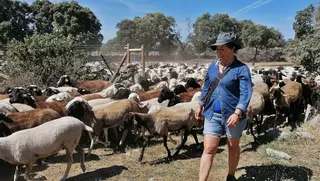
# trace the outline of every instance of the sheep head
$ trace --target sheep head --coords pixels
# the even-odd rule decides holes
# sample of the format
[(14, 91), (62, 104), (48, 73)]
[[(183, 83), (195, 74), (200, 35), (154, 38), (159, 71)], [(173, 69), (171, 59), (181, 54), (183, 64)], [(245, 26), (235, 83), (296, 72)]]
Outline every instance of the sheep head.
[(27, 92), (31, 94), (33, 96), (41, 96), (42, 94), (42, 92), (40, 88), (36, 85), (29, 85), (27, 88)]
[(57, 87), (64, 86), (62, 85), (67, 85), (73, 87), (75, 87), (75, 79), (72, 78), (68, 75), (63, 75), (63, 77), (62, 75), (57, 83)]
[(24, 91), (18, 90), (19, 89), (14, 89), (12, 93), (11, 93), (9, 97), (10, 97), (9, 103), (10, 101), (11, 105), (13, 103), (18, 103), (25, 104), (29, 105), (34, 108), (36, 107), (35, 103), (35, 99), (29, 94)]
[(159, 97), (158, 98), (158, 102), (161, 103), (165, 100), (168, 99), (172, 99), (174, 97), (174, 93), (167, 88), (163, 88), (161, 92), (160, 93)]
[(49, 87), (45, 89), (42, 94), (44, 96), (52, 96), (52, 95), (60, 93), (60, 91), (56, 89)]

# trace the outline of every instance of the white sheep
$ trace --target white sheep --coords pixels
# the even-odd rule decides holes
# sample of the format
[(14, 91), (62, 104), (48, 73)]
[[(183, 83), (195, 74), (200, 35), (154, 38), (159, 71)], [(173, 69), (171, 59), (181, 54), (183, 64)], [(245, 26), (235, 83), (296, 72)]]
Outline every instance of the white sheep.
[[(263, 110), (265, 105), (265, 101), (263, 96), (258, 92), (253, 91), (252, 94), (252, 96), (250, 100), (246, 114), (248, 128), (247, 126), (247, 134), (249, 134), (249, 129), (256, 143), (257, 141), (257, 139), (253, 131), (253, 125), (256, 124), (257, 124), (258, 133), (259, 133), (259, 129), (261, 129), (261, 125), (263, 120)], [(260, 121), (258, 117), (258, 116), (260, 116)], [(253, 120), (255, 119), (256, 121)]]
[[(14, 176), (14, 181), (18, 181), (19, 171), (19, 165), (26, 165), (26, 170), (24, 176), (24, 180), (30, 180), (30, 173), (32, 169), (33, 165), (37, 159), (47, 157), (56, 153), (62, 149), (65, 149), (68, 161), (66, 170), (61, 180), (62, 181), (66, 180), (73, 162), (73, 150), (76, 150), (80, 155), (80, 163), (83, 173), (86, 169), (84, 163), (84, 154), (83, 149), (77, 146), (83, 131), (93, 132), (93, 129), (87, 126), (79, 120), (73, 117), (64, 117), (62, 118), (56, 119), (43, 124), (36, 127), (16, 132), (9, 136), (0, 139), (0, 158), (12, 164), (17, 165), (16, 170)], [(44, 180), (46, 177), (40, 177), (42, 178), (37, 180)]]
[(62, 101), (68, 102), (72, 100), (74, 98), (67, 92), (60, 92), (60, 93), (52, 95), (53, 96), (48, 97), (45, 101), (46, 102), (64, 102)]
[(174, 89), (178, 84), (178, 82), (176, 78), (173, 78), (169, 80), (169, 88), (172, 92)]
[(93, 107), (100, 105), (109, 103), (115, 101), (114, 99), (108, 98), (100, 98), (102, 99), (98, 99), (90, 100), (88, 101), (89, 105)]
[(1, 102), (0, 100), (0, 114), (3, 114), (4, 115), (10, 112), (18, 112), (18, 110), (13, 106), (9, 103)]
[(138, 83), (135, 84), (129, 87), (130, 91), (133, 92), (140, 93), (138, 92), (144, 91), (143, 87)]
[(126, 87), (122, 84), (120, 83), (116, 83), (110, 86), (98, 93), (99, 94), (105, 98), (108, 98), (113, 96), (117, 92), (120, 87)]
[(12, 103), (14, 104), (10, 104), (18, 110), (18, 112), (20, 112), (29, 111), (34, 109), (34, 108), (26, 104), (16, 103)]

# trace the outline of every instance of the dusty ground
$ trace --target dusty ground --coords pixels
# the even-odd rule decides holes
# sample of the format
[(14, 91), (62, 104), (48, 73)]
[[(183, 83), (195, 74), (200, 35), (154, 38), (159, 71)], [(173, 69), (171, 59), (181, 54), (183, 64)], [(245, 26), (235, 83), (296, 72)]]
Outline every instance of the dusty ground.
[[(102, 148), (98, 148), (93, 151), (93, 155), (86, 159), (86, 165), (87, 169), (86, 173), (81, 173), (78, 154), (74, 154), (74, 158), (75, 162), (71, 169), (68, 180), (79, 181), (121, 180), (126, 181), (163, 181), (161, 180), (183, 181), (187, 180), (193, 181), (198, 179), (198, 173), (200, 158), (203, 150), (197, 151), (192, 136), (189, 136), (187, 144), (178, 157), (173, 161), (169, 163), (163, 162), (162, 158), (166, 157), (166, 151), (162, 144), (161, 139), (154, 139), (145, 152), (145, 156), (142, 164), (138, 163), (137, 161), (141, 148), (128, 148), (125, 153), (112, 154), (112, 150), (106, 150)], [(242, 181), (320, 181), (320, 130), (315, 130), (303, 125), (304, 128), (308, 130), (318, 138), (314, 141), (306, 141), (298, 138), (294, 138), (287, 141), (279, 141), (263, 136), (258, 137), (261, 144), (253, 144), (251, 135), (243, 135), (241, 146), (242, 153), (236, 176)], [(64, 172), (66, 167), (66, 160), (64, 150), (57, 155), (47, 159), (48, 166), (34, 167), (34, 171), (37, 177), (45, 175), (51, 181), (55, 181), (60, 179)], [(214, 164), (210, 176), (210, 181), (224, 181), (227, 171), (227, 156), (226, 139), (222, 138), (220, 144), (219, 150), (214, 160)], [(272, 158), (266, 155), (265, 148), (271, 148), (285, 152), (292, 156), (292, 160), (288, 161)], [(0, 171), (1, 169), (0, 181), (12, 180), (14, 171), (14, 167), (8, 164), (1, 164)], [(169, 142), (172, 152), (175, 146)], [(204, 138), (199, 135), (200, 142)], [(173, 137), (178, 141), (180, 137)]]

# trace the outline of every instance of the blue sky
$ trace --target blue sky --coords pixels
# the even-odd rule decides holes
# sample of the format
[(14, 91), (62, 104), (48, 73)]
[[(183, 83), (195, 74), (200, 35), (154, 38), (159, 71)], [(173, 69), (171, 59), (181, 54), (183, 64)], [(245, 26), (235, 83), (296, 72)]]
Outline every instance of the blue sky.
[[(318, 0), (227, 0), (223, 1), (213, 0), (78, 0), (80, 5), (90, 8), (100, 21), (102, 25), (101, 33), (103, 34), (104, 38), (103, 42), (106, 42), (116, 36), (116, 24), (124, 19), (132, 19), (136, 16), (143, 16), (147, 13), (152, 12), (162, 12), (167, 16), (171, 16), (175, 18), (178, 25), (181, 29), (183, 38), (187, 36), (187, 25), (186, 18), (190, 18), (193, 23), (196, 19), (196, 18), (207, 12), (211, 14), (222, 13), (226, 13), (239, 20), (250, 19), (256, 23), (273, 27), (283, 33), (283, 34), (286, 39), (294, 37), (294, 32), (292, 26), (296, 12), (305, 8), (310, 4), (317, 5)], [(30, 3), (34, 0), (25, 0), (26, 2)], [(59, 2), (62, 0), (53, 0), (53, 2)]]

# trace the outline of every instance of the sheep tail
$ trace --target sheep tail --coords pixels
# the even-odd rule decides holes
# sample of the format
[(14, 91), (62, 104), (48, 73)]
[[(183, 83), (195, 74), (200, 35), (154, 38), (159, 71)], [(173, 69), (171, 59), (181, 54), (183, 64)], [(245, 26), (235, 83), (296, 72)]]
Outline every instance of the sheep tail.
[(90, 127), (84, 124), (84, 130), (90, 132), (94, 133), (92, 132), (94, 132), (93, 128)]

